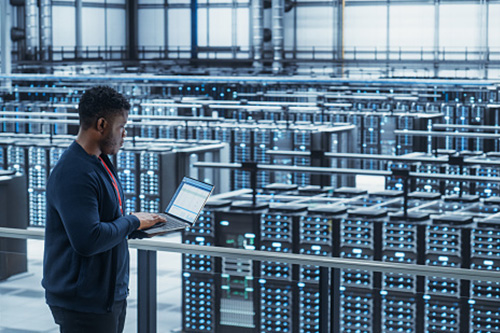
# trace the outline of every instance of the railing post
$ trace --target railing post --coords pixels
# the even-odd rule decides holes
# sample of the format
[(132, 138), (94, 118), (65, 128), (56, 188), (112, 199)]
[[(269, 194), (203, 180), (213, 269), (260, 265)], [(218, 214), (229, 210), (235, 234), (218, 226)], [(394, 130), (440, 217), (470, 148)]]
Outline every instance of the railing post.
[(341, 270), (338, 268), (332, 268), (331, 271), (330, 296), (331, 302), (330, 301), (331, 307), (331, 317), (330, 332), (341, 332), (341, 323), (340, 325), (341, 317), (341, 293), (340, 295)]
[(157, 333), (157, 301), (156, 297), (157, 291), (157, 255), (156, 251), (144, 250), (138, 250), (138, 302), (137, 307), (138, 321), (138, 333)]
[(319, 332), (322, 333), (329, 333), (329, 323), (330, 319), (329, 310), (329, 288), (329, 269), (326, 267), (320, 267), (319, 294), (320, 294), (319, 299), (319, 313), (320, 311)]

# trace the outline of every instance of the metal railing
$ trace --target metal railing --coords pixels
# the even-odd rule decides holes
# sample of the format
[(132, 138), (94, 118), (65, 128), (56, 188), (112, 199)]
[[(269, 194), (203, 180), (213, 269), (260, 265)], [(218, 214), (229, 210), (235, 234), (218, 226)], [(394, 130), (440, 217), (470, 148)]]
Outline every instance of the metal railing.
[[(443, 277), (470, 280), (478, 280), (494, 282), (500, 282), (500, 272), (487, 271), (458, 268), (443, 267), (408, 264), (367, 261), (352, 259), (325, 257), (311, 255), (284, 253), (279, 253), (255, 250), (248, 250), (211, 246), (206, 246), (176, 243), (172, 242), (159, 241), (152, 239), (143, 239), (141, 240), (129, 240), (129, 246), (139, 250), (160, 251), (189, 254), (197, 254), (220, 257), (233, 258), (240, 258), (258, 261), (276, 261), (293, 264), (318, 266), (330, 268), (349, 269), (356, 269), (380, 272), (394, 273), (403, 271), (408, 274), (413, 274), (422, 276)], [(44, 230), (30, 230), (0, 227), (0, 237), (20, 239), (27, 239), (44, 240)]]
[[(317, 256), (311, 255), (269, 252), (256, 250), (250, 250), (185, 244), (147, 239), (140, 240), (129, 240), (129, 246), (138, 250), (138, 302), (137, 307), (138, 317), (137, 328), (139, 333), (147, 333), (157, 332), (157, 259), (156, 255), (158, 251), (231, 258), (246, 259), (253, 261), (262, 261), (279, 262), (293, 264), (319, 266), (321, 271), (319, 284), (328, 289), (327, 275), (327, 269), (355, 269), (386, 273), (403, 272), (420, 276), (452, 278), (458, 279), (487, 281), (500, 283), (500, 273), (491, 271), (444, 267), (382, 262)], [(44, 230), (30, 230), (0, 227), (0, 238), (44, 240)]]
[[(438, 62), (453, 61), (465, 61), (498, 62), (500, 58), (500, 50), (496, 48), (477, 48), (461, 47), (449, 48), (415, 47), (365, 47), (347, 46), (343, 48), (344, 59), (338, 59), (339, 49), (332, 47), (318, 47), (313, 46), (309, 47), (288, 48), (284, 50), (284, 60), (316, 61), (328, 59), (332, 60), (355, 61), (385, 61), (389, 60), (398, 61), (434, 61)], [(127, 60), (131, 50), (125, 46), (85, 46), (81, 47), (69, 46), (49, 46), (48, 54), (54, 61), (77, 60), (99, 61), (108, 60)], [(183, 45), (166, 47), (162, 46), (144, 45), (136, 48), (139, 60), (170, 60), (189, 59), (191, 55), (191, 46)], [(251, 46), (198, 46), (197, 50), (198, 56), (207, 59), (238, 59), (251, 60)], [(36, 46), (31, 60), (36, 61), (41, 60), (43, 51)], [(12, 53), (13, 60), (18, 60), (19, 49), (13, 48)], [(272, 58), (272, 51), (264, 51), (265, 57)]]

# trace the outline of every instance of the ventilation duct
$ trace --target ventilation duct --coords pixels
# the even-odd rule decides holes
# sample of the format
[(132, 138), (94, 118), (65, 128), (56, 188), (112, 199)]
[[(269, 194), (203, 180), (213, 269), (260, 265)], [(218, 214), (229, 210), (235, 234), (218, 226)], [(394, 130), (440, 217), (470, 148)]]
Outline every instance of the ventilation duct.
[(11, 39), (13, 42), (17, 42), (21, 40), (25, 39), (25, 34), (24, 29), (13, 27), (10, 31), (10, 35)]
[(282, 73), (283, 68), (283, 62), (284, 40), (284, 6), (285, 0), (272, 0), (272, 34), (273, 56), (273, 60), (272, 69), (274, 74)]
[(265, 43), (268, 42), (270, 42), (272, 39), (272, 34), (271, 29), (267, 28), (264, 29), (263, 39)]
[(41, 0), (40, 3), (40, 45), (42, 60), (51, 60), (52, 34), (52, 0)]
[(256, 69), (260, 69), (263, 67), (262, 60), (263, 53), (264, 31), (264, 25), (263, 0), (252, 0), (252, 8), (253, 18), (252, 22), (253, 30), (253, 65)]
[(37, 33), (37, 0), (26, 0), (25, 11), (25, 24), (26, 54), (27, 58), (31, 60), (35, 59), (35, 53), (37, 45), (38, 34)]
[(10, 4), (13, 6), (25, 6), (25, 0), (10, 0)]
[(294, 7), (295, 6), (295, 2), (290, 0), (285, 0), (284, 8), (284, 12), (287, 13), (291, 11)]

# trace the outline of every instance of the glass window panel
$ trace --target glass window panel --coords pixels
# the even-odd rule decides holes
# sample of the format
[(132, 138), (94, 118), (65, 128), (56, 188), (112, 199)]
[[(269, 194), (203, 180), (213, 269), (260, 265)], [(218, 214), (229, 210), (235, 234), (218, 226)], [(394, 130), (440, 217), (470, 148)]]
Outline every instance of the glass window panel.
[(214, 8), (210, 10), (210, 20), (209, 24), (210, 42), (210, 46), (231, 46), (232, 40), (231, 36), (232, 30), (232, 21), (231, 17), (232, 13), (232, 8)]
[(166, 2), (163, 0), (139, 0), (138, 3), (139, 5), (144, 4), (163, 4)]
[(168, 12), (168, 34), (169, 48), (175, 48), (179, 47), (183, 48), (191, 46), (191, 26), (190, 9), (170, 9)]
[(121, 9), (107, 9), (107, 30), (108, 38), (107, 42), (108, 46), (126, 46), (126, 33), (125, 14), (125, 10)]
[[(297, 23), (298, 27), (297, 36), (297, 43), (298, 48), (310, 48), (314, 47), (319, 48), (332, 48), (333, 44), (333, 27), (334, 23), (333, 16), (333, 9), (330, 7), (297, 7)], [(293, 22), (293, 13), (291, 10), (289, 13), (285, 13), (285, 21), (292, 20)]]
[(390, 7), (390, 44), (391, 48), (432, 48), (434, 45), (434, 6), (426, 5), (395, 5)]
[(93, 8), (83, 7), (82, 12), (82, 42), (84, 47), (88, 46), (93, 47), (103, 45), (105, 45), (105, 36), (102, 31), (105, 31), (104, 8)]
[(349, 48), (357, 47), (358, 48), (373, 48), (384, 49), (386, 46), (387, 24), (387, 10), (386, 6), (357, 6), (351, 7), (349, 6), (345, 8), (344, 19), (344, 47)]
[(209, 27), (208, 24), (210, 21), (210, 11), (212, 10), (205, 8), (199, 8), (198, 11), (198, 45), (201, 46), (207, 46), (211, 42), (210, 33)]
[(440, 48), (445, 48), (450, 50), (464, 50), (466, 47), (470, 49), (478, 47), (480, 44), (480, 6), (468, 4), (442, 4), (440, 7), (440, 17), (439, 38)]
[(489, 4), (489, 29), (488, 44), (490, 48), (496, 48), (498, 52), (500, 48), (500, 20), (496, 19), (500, 16), (500, 4)]
[(70, 46), (74, 47), (76, 43), (75, 38), (75, 7), (57, 6), (53, 6), (53, 45), (56, 47), (66, 46)]
[(249, 20), (250, 18), (250, 10), (247, 8), (237, 8), (237, 45), (244, 48), (248, 48), (250, 44), (249, 40), (250, 36), (249, 30), (250, 24)]
[(148, 47), (163, 46), (164, 44), (164, 11), (155, 9), (139, 9), (138, 17), (139, 33), (139, 45)]

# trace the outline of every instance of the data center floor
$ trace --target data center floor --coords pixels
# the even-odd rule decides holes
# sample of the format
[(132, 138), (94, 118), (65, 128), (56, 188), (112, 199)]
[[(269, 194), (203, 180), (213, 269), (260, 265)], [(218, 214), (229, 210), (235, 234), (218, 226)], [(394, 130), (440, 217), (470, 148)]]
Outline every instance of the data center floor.
[[(43, 241), (28, 240), (28, 272), (14, 276), (0, 283), (0, 333), (27, 333), (38, 332), (55, 333), (59, 331), (45, 302), (43, 289), (41, 285), (43, 250)], [(175, 253), (159, 252), (157, 256), (158, 260), (157, 299), (157, 322), (158, 332), (181, 332), (181, 290), (181, 255)], [(131, 249), (130, 286), (130, 295), (128, 299), (127, 316), (124, 333), (137, 333), (137, 253), (136, 249)], [(180, 234), (175, 233), (156, 239), (172, 242), (180, 242)]]

